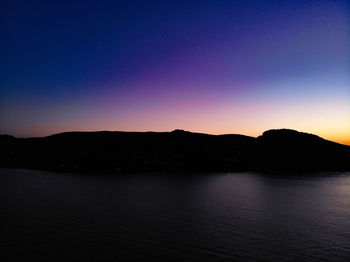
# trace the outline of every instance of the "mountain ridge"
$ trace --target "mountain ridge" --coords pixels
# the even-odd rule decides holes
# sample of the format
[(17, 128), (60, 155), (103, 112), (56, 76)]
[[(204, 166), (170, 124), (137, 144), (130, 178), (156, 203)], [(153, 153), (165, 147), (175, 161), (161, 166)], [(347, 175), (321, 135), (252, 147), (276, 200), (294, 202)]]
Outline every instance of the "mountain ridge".
[(215, 135), (191, 132), (177, 129), (170, 132), (140, 132), (108, 131), (82, 132), (78, 131), (58, 133), (44, 137), (18, 138), (7, 135), (0, 135), (0, 145), (3, 149), (0, 154), (1, 167), (42, 169), (57, 171), (80, 172), (104, 172), (113, 173), (155, 171), (240, 171), (245, 170), (268, 171), (286, 170), (307, 171), (327, 170), (331, 171), (350, 170), (350, 146), (327, 140), (315, 135), (288, 129), (273, 129), (265, 131), (262, 135), (256, 138), (238, 134), (231, 134)]

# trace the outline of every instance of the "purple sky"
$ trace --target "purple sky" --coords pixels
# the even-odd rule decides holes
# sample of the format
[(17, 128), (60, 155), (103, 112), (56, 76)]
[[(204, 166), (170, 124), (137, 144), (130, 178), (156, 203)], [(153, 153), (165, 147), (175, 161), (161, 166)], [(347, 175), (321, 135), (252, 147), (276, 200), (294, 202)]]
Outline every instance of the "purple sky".
[(270, 128), (290, 128), (313, 133), (335, 141), (350, 144), (350, 124), (349, 29), (350, 21), (348, 1), (83, 1), (79, 2), (49, 1), (35, 2), (7, 0), (1, 3), (0, 82), (0, 132), (20, 136), (40, 136), (64, 131), (84, 130), (168, 131), (178, 128), (199, 132), (216, 133), (240, 133), (255, 136)]

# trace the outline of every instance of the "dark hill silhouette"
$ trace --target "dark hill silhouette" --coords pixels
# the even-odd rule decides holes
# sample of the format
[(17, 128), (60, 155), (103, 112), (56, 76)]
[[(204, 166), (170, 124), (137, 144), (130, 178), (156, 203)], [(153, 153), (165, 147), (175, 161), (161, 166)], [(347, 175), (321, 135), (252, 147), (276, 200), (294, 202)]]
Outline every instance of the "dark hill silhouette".
[(257, 138), (241, 135), (213, 135), (177, 130), (170, 132), (112, 132), (108, 131), (94, 132), (67, 132), (39, 138), (17, 138), (6, 135), (0, 136), (1, 156), (1, 167), (27, 168), (75, 172), (108, 172), (112, 173), (150, 171), (231, 171), (242, 170), (285, 171), (350, 170), (350, 147), (322, 139), (314, 135), (286, 129), (267, 131)]
[(326, 140), (318, 136), (311, 134), (299, 132), (294, 130), (284, 129), (277, 130), (269, 130), (263, 133), (263, 135), (257, 138), (257, 152), (256, 163), (259, 168), (268, 170), (275, 169), (300, 169), (339, 170), (349, 170), (350, 157), (349, 152), (350, 147)]

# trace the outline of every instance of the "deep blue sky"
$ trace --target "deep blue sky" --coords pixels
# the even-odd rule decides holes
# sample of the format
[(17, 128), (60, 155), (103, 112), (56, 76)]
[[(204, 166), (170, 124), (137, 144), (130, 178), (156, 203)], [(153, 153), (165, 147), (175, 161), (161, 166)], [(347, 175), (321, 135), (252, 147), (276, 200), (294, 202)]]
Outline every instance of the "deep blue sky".
[(1, 2), (0, 87), (0, 132), (23, 136), (45, 135), (67, 130), (168, 130), (179, 128), (202, 132), (221, 133), (242, 133), (256, 135), (268, 128), (288, 127), (315, 133), (340, 141), (350, 140), (346, 135), (350, 130), (349, 87), (349, 1), (26, 1), (6, 0)]

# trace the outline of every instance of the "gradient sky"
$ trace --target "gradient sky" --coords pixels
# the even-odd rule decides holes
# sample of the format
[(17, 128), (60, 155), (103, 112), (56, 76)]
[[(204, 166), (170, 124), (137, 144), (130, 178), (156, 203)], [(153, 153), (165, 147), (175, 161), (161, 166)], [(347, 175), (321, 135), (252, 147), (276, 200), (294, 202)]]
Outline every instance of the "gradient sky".
[(22, 137), (47, 135), (63, 131), (82, 130), (167, 131), (179, 128), (191, 131), (217, 134), (236, 133), (257, 136), (267, 129), (276, 128), (290, 128), (319, 135), (325, 138), (350, 145), (350, 14), (348, 1), (138, 1), (27, 1), (5, 0), (0, 3), (0, 132)]

